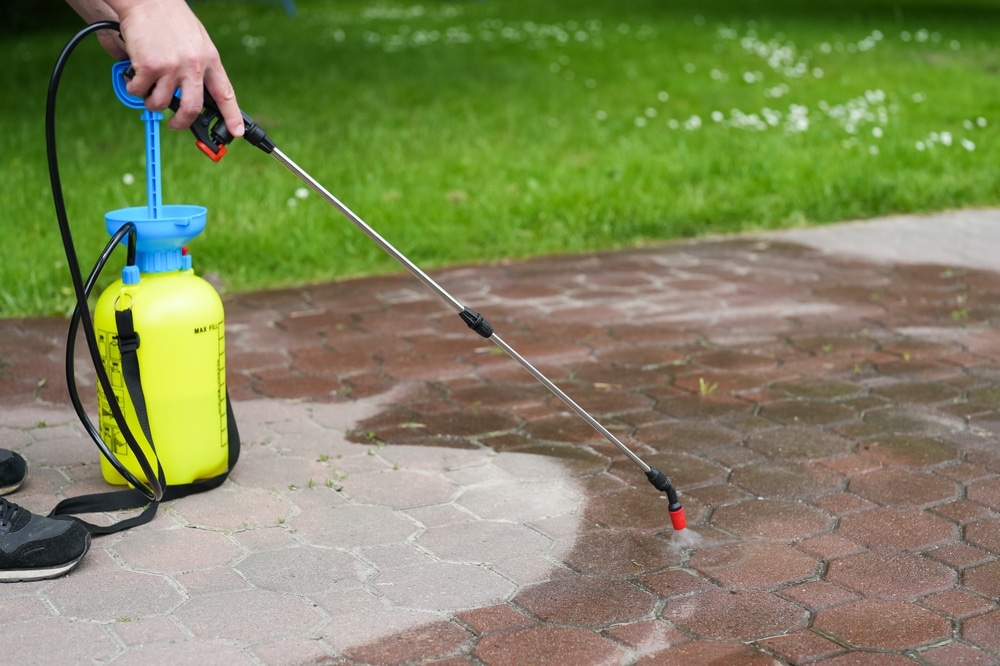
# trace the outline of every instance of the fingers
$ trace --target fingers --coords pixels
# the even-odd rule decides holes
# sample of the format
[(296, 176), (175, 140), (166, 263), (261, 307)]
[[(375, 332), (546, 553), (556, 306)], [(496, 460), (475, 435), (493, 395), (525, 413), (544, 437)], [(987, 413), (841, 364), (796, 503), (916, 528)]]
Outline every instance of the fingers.
[(121, 31), (135, 74), (126, 87), (129, 93), (144, 98), (146, 108), (154, 112), (168, 108), (176, 91), (180, 89), (180, 104), (167, 125), (173, 129), (187, 129), (202, 110), (206, 88), (216, 101), (226, 126), (234, 136), (243, 136), (243, 123), (233, 88), (224, 69), (218, 52), (207, 32), (183, 0), (145, 1), (128, 4), (119, 10)]
[(234, 89), (221, 65), (218, 69), (213, 69), (207, 72), (204, 80), (205, 86), (217, 104), (226, 126), (230, 133), (235, 137), (241, 137), (244, 132), (244, 123), (242, 113), (238, 105)]

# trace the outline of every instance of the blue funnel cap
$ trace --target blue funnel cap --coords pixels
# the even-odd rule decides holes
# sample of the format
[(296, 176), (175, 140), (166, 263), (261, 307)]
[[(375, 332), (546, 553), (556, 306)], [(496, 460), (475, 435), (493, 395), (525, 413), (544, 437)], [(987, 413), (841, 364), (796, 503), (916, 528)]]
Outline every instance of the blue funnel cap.
[(109, 212), (105, 214), (106, 226), (109, 234), (114, 234), (124, 223), (131, 222), (137, 226), (136, 261), (137, 265), (142, 273), (172, 271), (182, 269), (182, 247), (199, 234), (206, 227), (207, 211), (205, 207), (194, 205), (162, 205), (156, 217), (151, 219), (148, 207), (132, 207)]

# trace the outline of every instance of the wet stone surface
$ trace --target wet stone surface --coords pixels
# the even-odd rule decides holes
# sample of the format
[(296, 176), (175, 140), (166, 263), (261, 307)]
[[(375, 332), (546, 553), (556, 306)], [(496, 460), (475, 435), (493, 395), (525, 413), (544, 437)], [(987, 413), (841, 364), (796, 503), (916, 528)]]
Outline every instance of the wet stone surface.
[[(213, 654), (229, 663), (485, 663), (1000, 664), (1000, 334), (996, 322), (1000, 275), (971, 267), (869, 262), (774, 239), (740, 238), (686, 242), (639, 250), (440, 271), (434, 279), (489, 318), (499, 334), (648, 462), (672, 477), (687, 511), (689, 531), (673, 533), (663, 496), (648, 485), (642, 471), (513, 362), (477, 336), (409, 276), (390, 276), (226, 298), (229, 383), (245, 453), (225, 488), (168, 503), (153, 524), (97, 540), (78, 570), (56, 581), (0, 586), (0, 627), (9, 634), (4, 661), (65, 661), (173, 663), (183, 654)], [(59, 498), (104, 489), (94, 451), (72, 413), (60, 378), (65, 321), (0, 320), (0, 446), (20, 450), (31, 466), (31, 479), (12, 500), (43, 513)], [(94, 374), (80, 367), (85, 394)], [(953, 316), (959, 294), (965, 317)]]

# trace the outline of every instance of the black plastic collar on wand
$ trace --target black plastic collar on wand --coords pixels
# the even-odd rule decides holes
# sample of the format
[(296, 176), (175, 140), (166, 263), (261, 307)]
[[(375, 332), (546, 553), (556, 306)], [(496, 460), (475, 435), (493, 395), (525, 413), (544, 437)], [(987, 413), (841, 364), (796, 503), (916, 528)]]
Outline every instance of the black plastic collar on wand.
[(646, 472), (646, 476), (649, 481), (657, 490), (666, 493), (668, 501), (668, 510), (672, 524), (675, 530), (680, 530), (686, 528), (686, 519), (682, 505), (679, 501), (678, 494), (667, 476), (655, 467), (650, 467), (649, 471)]

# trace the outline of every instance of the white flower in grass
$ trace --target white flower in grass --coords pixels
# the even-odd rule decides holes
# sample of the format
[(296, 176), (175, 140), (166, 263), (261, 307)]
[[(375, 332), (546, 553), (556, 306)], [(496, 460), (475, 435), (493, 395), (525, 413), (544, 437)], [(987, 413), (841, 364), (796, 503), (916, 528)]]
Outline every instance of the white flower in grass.
[(295, 198), (289, 198), (287, 201), (287, 206), (291, 208), (293, 208), (297, 206), (298, 202)]
[(875, 126), (877, 127), (872, 128), (872, 136), (876, 138), (882, 138), (883, 134), (883, 131), (881, 127)]
[(948, 146), (952, 146), (952, 136), (950, 132), (945, 131), (940, 134), (940, 140), (943, 145)]
[(917, 150), (922, 152), (926, 150), (927, 146), (926, 145), (923, 141), (918, 141), (915, 143), (915, 147)]
[(878, 155), (879, 153), (879, 147), (876, 145), (873, 145), (869, 146), (868, 151), (871, 155)]
[(690, 131), (699, 129), (702, 125), (701, 118), (697, 115), (692, 115), (684, 124), (684, 128)]
[(965, 149), (970, 152), (974, 151), (976, 146), (974, 142), (968, 139), (962, 139), (961, 146)]
[(125, 173), (122, 177), (123, 184), (128, 185), (132, 185), (135, 181), (135, 176), (131, 173)]
[(678, 129), (680, 126), (679, 122), (675, 119), (670, 119), (667, 123), (668, 128), (674, 130)]
[(696, 70), (696, 66), (692, 63), (687, 63), (684, 65), (684, 69), (686, 73), (694, 73)]
[(650, 118), (654, 118), (657, 114), (657, 113), (656, 109), (651, 107), (647, 107), (644, 113), (646, 117)]
[(923, 103), (926, 99), (926, 94), (918, 92), (913, 94), (911, 98), (913, 102), (918, 103)]
[(824, 76), (824, 72), (821, 68), (817, 67), (816, 67), (812, 69), (812, 74), (814, 78), (823, 78)]
[(977, 118), (976, 123), (979, 127), (986, 127), (987, 123), (986, 119), (984, 117), (981, 117)]
[(299, 199), (304, 199), (308, 197), (309, 191), (306, 187), (298, 187), (295, 192), (295, 197)]
[(657, 96), (657, 99), (661, 102), (665, 102), (669, 101), (670, 97), (669, 93), (665, 91), (660, 91)]
[(647, 124), (647, 119), (644, 117), (640, 116), (635, 118), (634, 123), (637, 127), (645, 127)]
[(724, 114), (720, 111), (716, 110), (711, 113), (710, 117), (713, 121), (717, 123), (724, 121)]
[(963, 122), (963, 126), (966, 130), (970, 130), (970, 131), (974, 129), (974, 124), (971, 120), (967, 119), (966, 118)]

